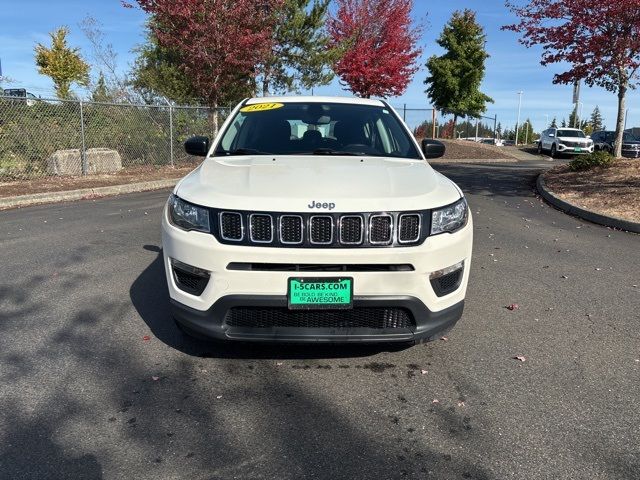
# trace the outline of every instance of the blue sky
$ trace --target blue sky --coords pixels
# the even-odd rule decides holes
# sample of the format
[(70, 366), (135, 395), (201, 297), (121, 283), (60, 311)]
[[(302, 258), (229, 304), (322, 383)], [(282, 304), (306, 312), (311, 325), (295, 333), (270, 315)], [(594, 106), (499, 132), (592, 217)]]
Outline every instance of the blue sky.
[[(389, 99), (395, 107), (428, 108), (429, 104), (422, 82), (426, 76), (424, 64), (429, 56), (440, 52), (435, 40), (454, 10), (468, 8), (477, 11), (479, 22), (484, 26), (487, 36), (487, 48), (491, 56), (487, 63), (487, 71), (482, 90), (496, 101), (488, 107), (487, 115), (496, 115), (503, 126), (513, 127), (516, 121), (518, 102), (517, 91), (523, 91), (521, 120), (529, 117), (537, 131), (545, 128), (546, 117), (567, 118), (572, 109), (571, 87), (552, 85), (554, 67), (541, 67), (539, 63), (540, 51), (536, 49), (527, 49), (517, 43), (517, 35), (499, 30), (501, 26), (514, 20), (504, 6), (503, 0), (415, 0), (414, 15), (416, 19), (426, 21), (427, 26), (421, 43), (424, 50), (420, 63), (422, 67), (403, 97)], [(120, 69), (126, 70), (135, 57), (131, 50), (143, 41), (145, 16), (139, 9), (124, 9), (118, 0), (22, 0), (7, 8), (0, 8), (0, 56), (4, 75), (16, 80), (11, 85), (25, 88), (44, 97), (53, 93), (51, 81), (46, 77), (39, 75), (34, 64), (33, 49), (36, 42), (48, 42), (48, 33), (63, 24), (71, 29), (70, 44), (81, 48), (84, 56), (91, 62), (91, 50), (78, 25), (87, 14), (101, 22), (108, 43), (112, 44), (118, 55)], [(599, 104), (608, 127), (614, 127), (617, 100), (615, 94), (596, 88), (582, 88), (583, 111), (585, 116)], [(629, 125), (640, 125), (639, 93), (633, 91), (628, 97)], [(316, 89), (315, 94), (345, 94), (336, 80), (329, 86)], [(410, 113), (408, 121), (413, 124), (423, 113)]]

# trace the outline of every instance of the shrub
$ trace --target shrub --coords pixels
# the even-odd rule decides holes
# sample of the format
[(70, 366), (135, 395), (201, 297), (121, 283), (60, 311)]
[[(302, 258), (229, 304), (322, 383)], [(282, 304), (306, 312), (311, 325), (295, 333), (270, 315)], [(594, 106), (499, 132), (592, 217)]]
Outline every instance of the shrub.
[(569, 168), (573, 171), (577, 171), (588, 170), (595, 167), (609, 167), (614, 161), (616, 158), (607, 152), (599, 151), (588, 155), (581, 155), (574, 158), (569, 164)]

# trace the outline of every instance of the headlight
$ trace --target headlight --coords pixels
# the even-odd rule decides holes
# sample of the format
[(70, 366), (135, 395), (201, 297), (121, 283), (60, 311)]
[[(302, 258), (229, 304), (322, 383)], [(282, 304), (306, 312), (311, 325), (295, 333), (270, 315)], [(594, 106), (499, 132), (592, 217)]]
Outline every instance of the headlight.
[(464, 197), (455, 203), (446, 207), (432, 211), (431, 235), (434, 235), (446, 232), (453, 233), (466, 225), (468, 216), (468, 206)]
[(169, 217), (172, 224), (185, 230), (193, 230), (210, 233), (209, 213), (207, 209), (193, 205), (184, 201), (178, 197), (172, 194), (169, 199)]

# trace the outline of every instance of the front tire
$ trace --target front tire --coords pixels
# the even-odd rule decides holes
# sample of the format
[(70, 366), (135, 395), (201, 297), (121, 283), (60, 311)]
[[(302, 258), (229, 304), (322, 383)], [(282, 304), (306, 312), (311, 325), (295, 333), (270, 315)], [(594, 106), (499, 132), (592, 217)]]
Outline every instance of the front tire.
[(557, 151), (555, 143), (553, 144), (552, 145), (550, 155), (552, 159), (556, 159), (557, 157)]
[(537, 151), (538, 155), (542, 155), (543, 152), (542, 145), (541, 141), (539, 141), (537, 147)]

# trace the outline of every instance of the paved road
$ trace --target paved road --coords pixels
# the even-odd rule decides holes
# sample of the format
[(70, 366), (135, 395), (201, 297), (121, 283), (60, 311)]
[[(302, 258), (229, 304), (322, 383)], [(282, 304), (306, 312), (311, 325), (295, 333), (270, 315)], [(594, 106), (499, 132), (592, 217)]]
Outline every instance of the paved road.
[[(640, 479), (640, 288), (640, 237), (577, 221), (544, 205), (533, 193), (535, 167), (502, 164), (493, 166), (439, 166), (466, 190), (476, 221), (475, 255), (465, 317), (447, 340), (407, 349), (246, 347), (215, 348), (183, 338), (169, 318), (160, 257), (159, 215), (167, 192), (146, 193), (99, 200), (0, 212), (0, 475), (8, 479), (372, 479), (421, 478), (454, 479)], [(521, 308), (511, 312), (503, 307), (514, 302)]]

